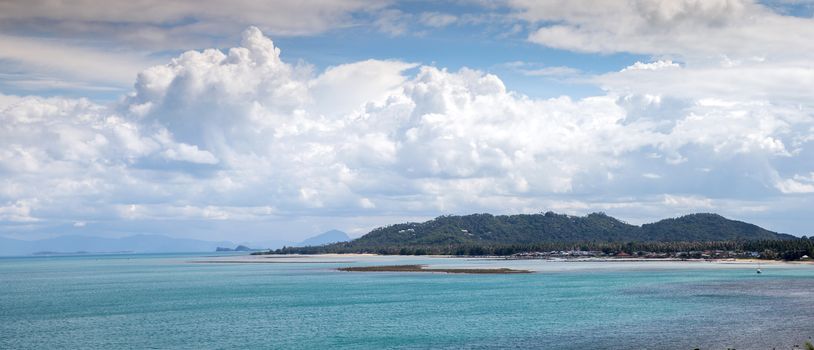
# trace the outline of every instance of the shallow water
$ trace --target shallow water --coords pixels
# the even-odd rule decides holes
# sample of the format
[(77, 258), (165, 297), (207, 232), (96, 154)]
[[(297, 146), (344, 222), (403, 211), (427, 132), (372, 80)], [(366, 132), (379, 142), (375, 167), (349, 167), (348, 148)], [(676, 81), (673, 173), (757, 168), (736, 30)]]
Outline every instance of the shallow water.
[[(755, 274), (754, 266), (675, 262), (567, 262), (397, 257), (334, 257), (277, 259), (280, 263), (261, 264), (189, 263), (209, 259), (198, 255), (118, 255), (106, 256), (0, 258), (0, 349), (60, 348), (105, 349), (118, 348), (250, 348), (315, 349), (338, 348), (365, 349), (395, 348), (410, 349), (442, 348), (457, 349), (537, 348), (552, 349), (678, 349), (687, 348), (788, 349), (814, 335), (814, 265), (763, 265), (764, 275)], [(533, 269), (538, 273), (514, 275), (457, 275), (434, 273), (356, 273), (335, 271), (339, 266), (419, 263), (439, 267), (505, 267)]]

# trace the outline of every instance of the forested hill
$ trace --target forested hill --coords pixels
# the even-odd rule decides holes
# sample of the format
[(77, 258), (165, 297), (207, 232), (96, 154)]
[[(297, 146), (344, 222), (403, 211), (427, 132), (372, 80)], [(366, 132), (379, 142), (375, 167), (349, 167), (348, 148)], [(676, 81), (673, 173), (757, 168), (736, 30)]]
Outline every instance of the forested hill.
[(407, 245), (445, 245), (494, 243), (495, 244), (524, 244), (546, 242), (640, 242), (758, 240), (793, 239), (793, 236), (773, 232), (751, 224), (728, 219), (716, 214), (694, 214), (640, 226), (631, 225), (601, 213), (594, 213), (582, 217), (565, 215), (549, 212), (544, 214), (504, 215), (476, 214), (464, 216), (444, 216), (422, 223), (405, 223), (375, 229), (366, 235), (351, 242), (354, 246)]
[(297, 248), (288, 248), (280, 251), (309, 253), (322, 252), (343, 252), (385, 250), (403, 247), (445, 247), (515, 245), (579, 242), (614, 243), (637, 242), (688, 242), (789, 240), (797, 237), (767, 230), (752, 224), (728, 219), (716, 214), (693, 214), (639, 226), (626, 223), (602, 213), (595, 213), (584, 216), (571, 216), (549, 212), (544, 214), (503, 215), (477, 214), (462, 216), (443, 216), (421, 223), (404, 223), (378, 228), (356, 240), (317, 247)]
[(730, 220), (716, 214), (693, 214), (677, 218), (665, 219), (654, 223), (641, 225), (641, 229), (647, 240), (656, 241), (705, 241), (716, 240), (720, 241), (743, 240), (781, 240), (796, 239), (797, 237), (787, 234), (778, 233), (764, 229), (756, 225), (734, 220)]

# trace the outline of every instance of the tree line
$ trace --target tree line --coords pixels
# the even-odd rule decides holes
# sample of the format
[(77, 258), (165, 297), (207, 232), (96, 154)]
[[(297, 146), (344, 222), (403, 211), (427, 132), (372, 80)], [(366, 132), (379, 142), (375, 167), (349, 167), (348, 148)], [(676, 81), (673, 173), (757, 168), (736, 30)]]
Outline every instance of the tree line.
[(456, 244), (357, 244), (352, 241), (319, 246), (297, 247), (286, 247), (257, 254), (289, 254), (368, 253), (384, 255), (443, 255), (466, 256), (508, 256), (521, 253), (560, 251), (593, 251), (608, 255), (626, 254), (635, 255), (640, 252), (676, 254), (682, 252), (724, 251), (739, 252), (757, 252), (759, 258), (768, 259), (797, 260), (806, 255), (814, 258), (814, 238), (803, 237), (798, 239), (784, 240), (740, 240), (706, 241), (648, 242), (547, 242), (524, 244), (476, 243)]

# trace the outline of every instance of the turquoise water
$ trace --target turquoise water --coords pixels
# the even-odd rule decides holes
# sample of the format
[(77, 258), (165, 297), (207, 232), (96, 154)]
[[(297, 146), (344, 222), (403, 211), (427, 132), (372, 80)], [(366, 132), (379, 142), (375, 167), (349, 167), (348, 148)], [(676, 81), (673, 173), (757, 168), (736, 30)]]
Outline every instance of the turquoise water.
[[(689, 349), (694, 348), (787, 349), (814, 335), (814, 265), (764, 266), (764, 274), (756, 275), (752, 266), (676, 263), (596, 263), (369, 257), (274, 260), (282, 263), (255, 264), (189, 263), (207, 258), (191, 255), (119, 255), (111, 256), (0, 258), (0, 349), (148, 349), (213, 349), (236, 348), (325, 349), (437, 348), (466, 349), (529, 348), (552, 349)], [(436, 266), (510, 266), (531, 268), (540, 272), (526, 275), (461, 275), (406, 273), (351, 273), (334, 271), (338, 266), (424, 262)]]

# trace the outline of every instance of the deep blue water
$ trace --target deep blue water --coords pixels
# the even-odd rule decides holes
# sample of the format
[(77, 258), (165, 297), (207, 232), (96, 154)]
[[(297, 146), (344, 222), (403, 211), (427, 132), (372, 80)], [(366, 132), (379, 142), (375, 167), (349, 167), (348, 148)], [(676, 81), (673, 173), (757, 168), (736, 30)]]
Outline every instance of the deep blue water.
[[(0, 258), (0, 349), (115, 349), (119, 348), (202, 349), (246, 348), (315, 349), (447, 348), (456, 349), (538, 348), (543, 349), (726, 349), (788, 349), (814, 335), (814, 265), (764, 266), (765, 274), (756, 275), (752, 266), (675, 263), (591, 263), (410, 258), (363, 258), (279, 259), (282, 263), (254, 264), (189, 263), (201, 255), (112, 255), (102, 256)], [(338, 265), (424, 263), (441, 266), (512, 266), (536, 269), (537, 273), (525, 275), (463, 275), (408, 273), (351, 273), (334, 271)]]

